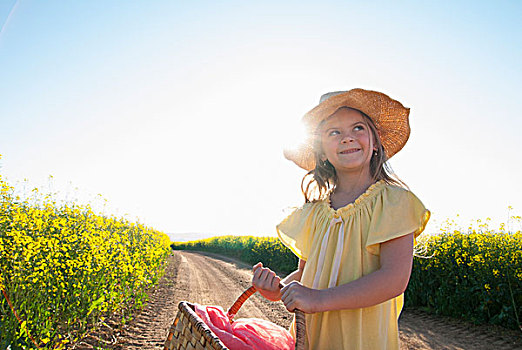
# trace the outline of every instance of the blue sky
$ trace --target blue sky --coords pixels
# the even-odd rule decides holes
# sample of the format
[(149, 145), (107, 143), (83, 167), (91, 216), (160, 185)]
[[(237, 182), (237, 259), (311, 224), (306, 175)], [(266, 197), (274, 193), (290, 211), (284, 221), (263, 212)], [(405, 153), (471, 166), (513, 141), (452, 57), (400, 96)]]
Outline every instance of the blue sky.
[(167, 233), (195, 232), (211, 234), (274, 234), (274, 225), (302, 200), (299, 187), (303, 171), (282, 157), (282, 148), (295, 139), (295, 125), (325, 92), (358, 87), (382, 91), (411, 108), (412, 135), (405, 148), (390, 161), (392, 167), (434, 214), (428, 231), (435, 232), (446, 218), (455, 219), (465, 227), (471, 219), (491, 217), (494, 222), (507, 221), (509, 204), (517, 215), (522, 210), (520, 115), (522, 109), (521, 34), (522, 3), (515, 1), (461, 1), (457, 2), (305, 1), (224, 2), (196, 1), (0, 1), (0, 147), (2, 176), (17, 187), (51, 189), (70, 199), (87, 202), (101, 194), (107, 201), (105, 211), (134, 218)]

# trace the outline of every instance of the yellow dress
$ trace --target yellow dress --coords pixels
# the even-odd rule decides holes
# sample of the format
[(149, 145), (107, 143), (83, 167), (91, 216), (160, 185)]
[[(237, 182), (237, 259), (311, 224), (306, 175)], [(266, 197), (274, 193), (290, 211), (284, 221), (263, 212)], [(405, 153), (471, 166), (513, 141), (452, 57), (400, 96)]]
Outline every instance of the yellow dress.
[[(300, 283), (310, 288), (323, 289), (347, 283), (378, 270), (380, 266), (380, 243), (411, 233), (416, 237), (423, 231), (429, 219), (430, 213), (416, 196), (408, 190), (379, 181), (371, 186), (355, 202), (336, 210), (330, 207), (328, 199), (308, 203), (297, 209), (277, 226), (277, 231), (281, 241), (301, 259), (307, 260)], [(372, 307), (325, 312), (306, 315), (308, 348), (316, 350), (355, 349), (379, 350), (384, 349), (399, 349), (398, 326), (398, 318), (403, 306), (403, 294), (397, 297)]]

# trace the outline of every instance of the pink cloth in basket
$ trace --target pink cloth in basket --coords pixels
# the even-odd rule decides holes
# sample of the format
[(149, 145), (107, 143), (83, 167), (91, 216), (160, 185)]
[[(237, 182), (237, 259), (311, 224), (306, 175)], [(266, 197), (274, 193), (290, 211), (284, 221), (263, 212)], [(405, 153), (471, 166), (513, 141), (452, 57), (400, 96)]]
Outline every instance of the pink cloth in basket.
[(194, 304), (196, 314), (202, 319), (205, 323), (220, 339), (230, 350), (289, 350), (294, 349), (295, 343), (291, 334), (285, 329), (271, 322), (262, 319), (252, 318), (248, 318), (238, 319), (230, 323), (226, 313), (220, 306), (207, 306)]

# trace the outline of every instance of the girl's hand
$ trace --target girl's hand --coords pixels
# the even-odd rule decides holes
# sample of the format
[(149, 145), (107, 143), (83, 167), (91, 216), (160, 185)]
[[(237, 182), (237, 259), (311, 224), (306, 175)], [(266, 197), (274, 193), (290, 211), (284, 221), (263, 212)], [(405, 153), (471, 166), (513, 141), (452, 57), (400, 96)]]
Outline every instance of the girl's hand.
[(312, 289), (304, 286), (299, 282), (293, 281), (281, 289), (282, 294), (281, 299), (285, 305), (288, 311), (293, 312), (296, 308), (306, 313), (312, 313), (317, 312), (317, 308), (319, 301), (321, 291), (316, 289)]
[(281, 281), (281, 280), (273, 271), (268, 268), (264, 268), (261, 262), (253, 266), (253, 274), (252, 284), (260, 293), (262, 295), (269, 300), (273, 301), (277, 301), (281, 299), (281, 290), (279, 286)]

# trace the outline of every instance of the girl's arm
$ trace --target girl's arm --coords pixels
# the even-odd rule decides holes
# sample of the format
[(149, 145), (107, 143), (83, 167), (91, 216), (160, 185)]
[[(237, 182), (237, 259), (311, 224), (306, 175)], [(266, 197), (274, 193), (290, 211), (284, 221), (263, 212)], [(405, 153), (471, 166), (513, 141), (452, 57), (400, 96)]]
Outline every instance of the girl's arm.
[(288, 284), (281, 290), (282, 294), (281, 298), (290, 312), (297, 308), (308, 313), (321, 312), (335, 310), (362, 308), (376, 305), (399, 295), (405, 291), (410, 277), (413, 259), (413, 233), (382, 243), (380, 250), (380, 269), (349, 283), (331, 288), (320, 290), (307, 288), (296, 282)]
[(298, 265), (298, 269), (291, 273), (287, 276), (280, 282), (284, 285), (285, 285), (293, 281), (297, 281), (298, 282), (301, 280), (303, 271), (306, 263), (306, 260), (299, 259)]
[(302, 276), (302, 274), (306, 261), (300, 259), (297, 270), (291, 273), (282, 280), (273, 271), (268, 268), (264, 268), (261, 262), (260, 262), (253, 267), (253, 272), (254, 274), (252, 282), (253, 286), (266, 298), (273, 301), (277, 301), (281, 299), (281, 292), (280, 285), (289, 283), (293, 281), (299, 282)]

